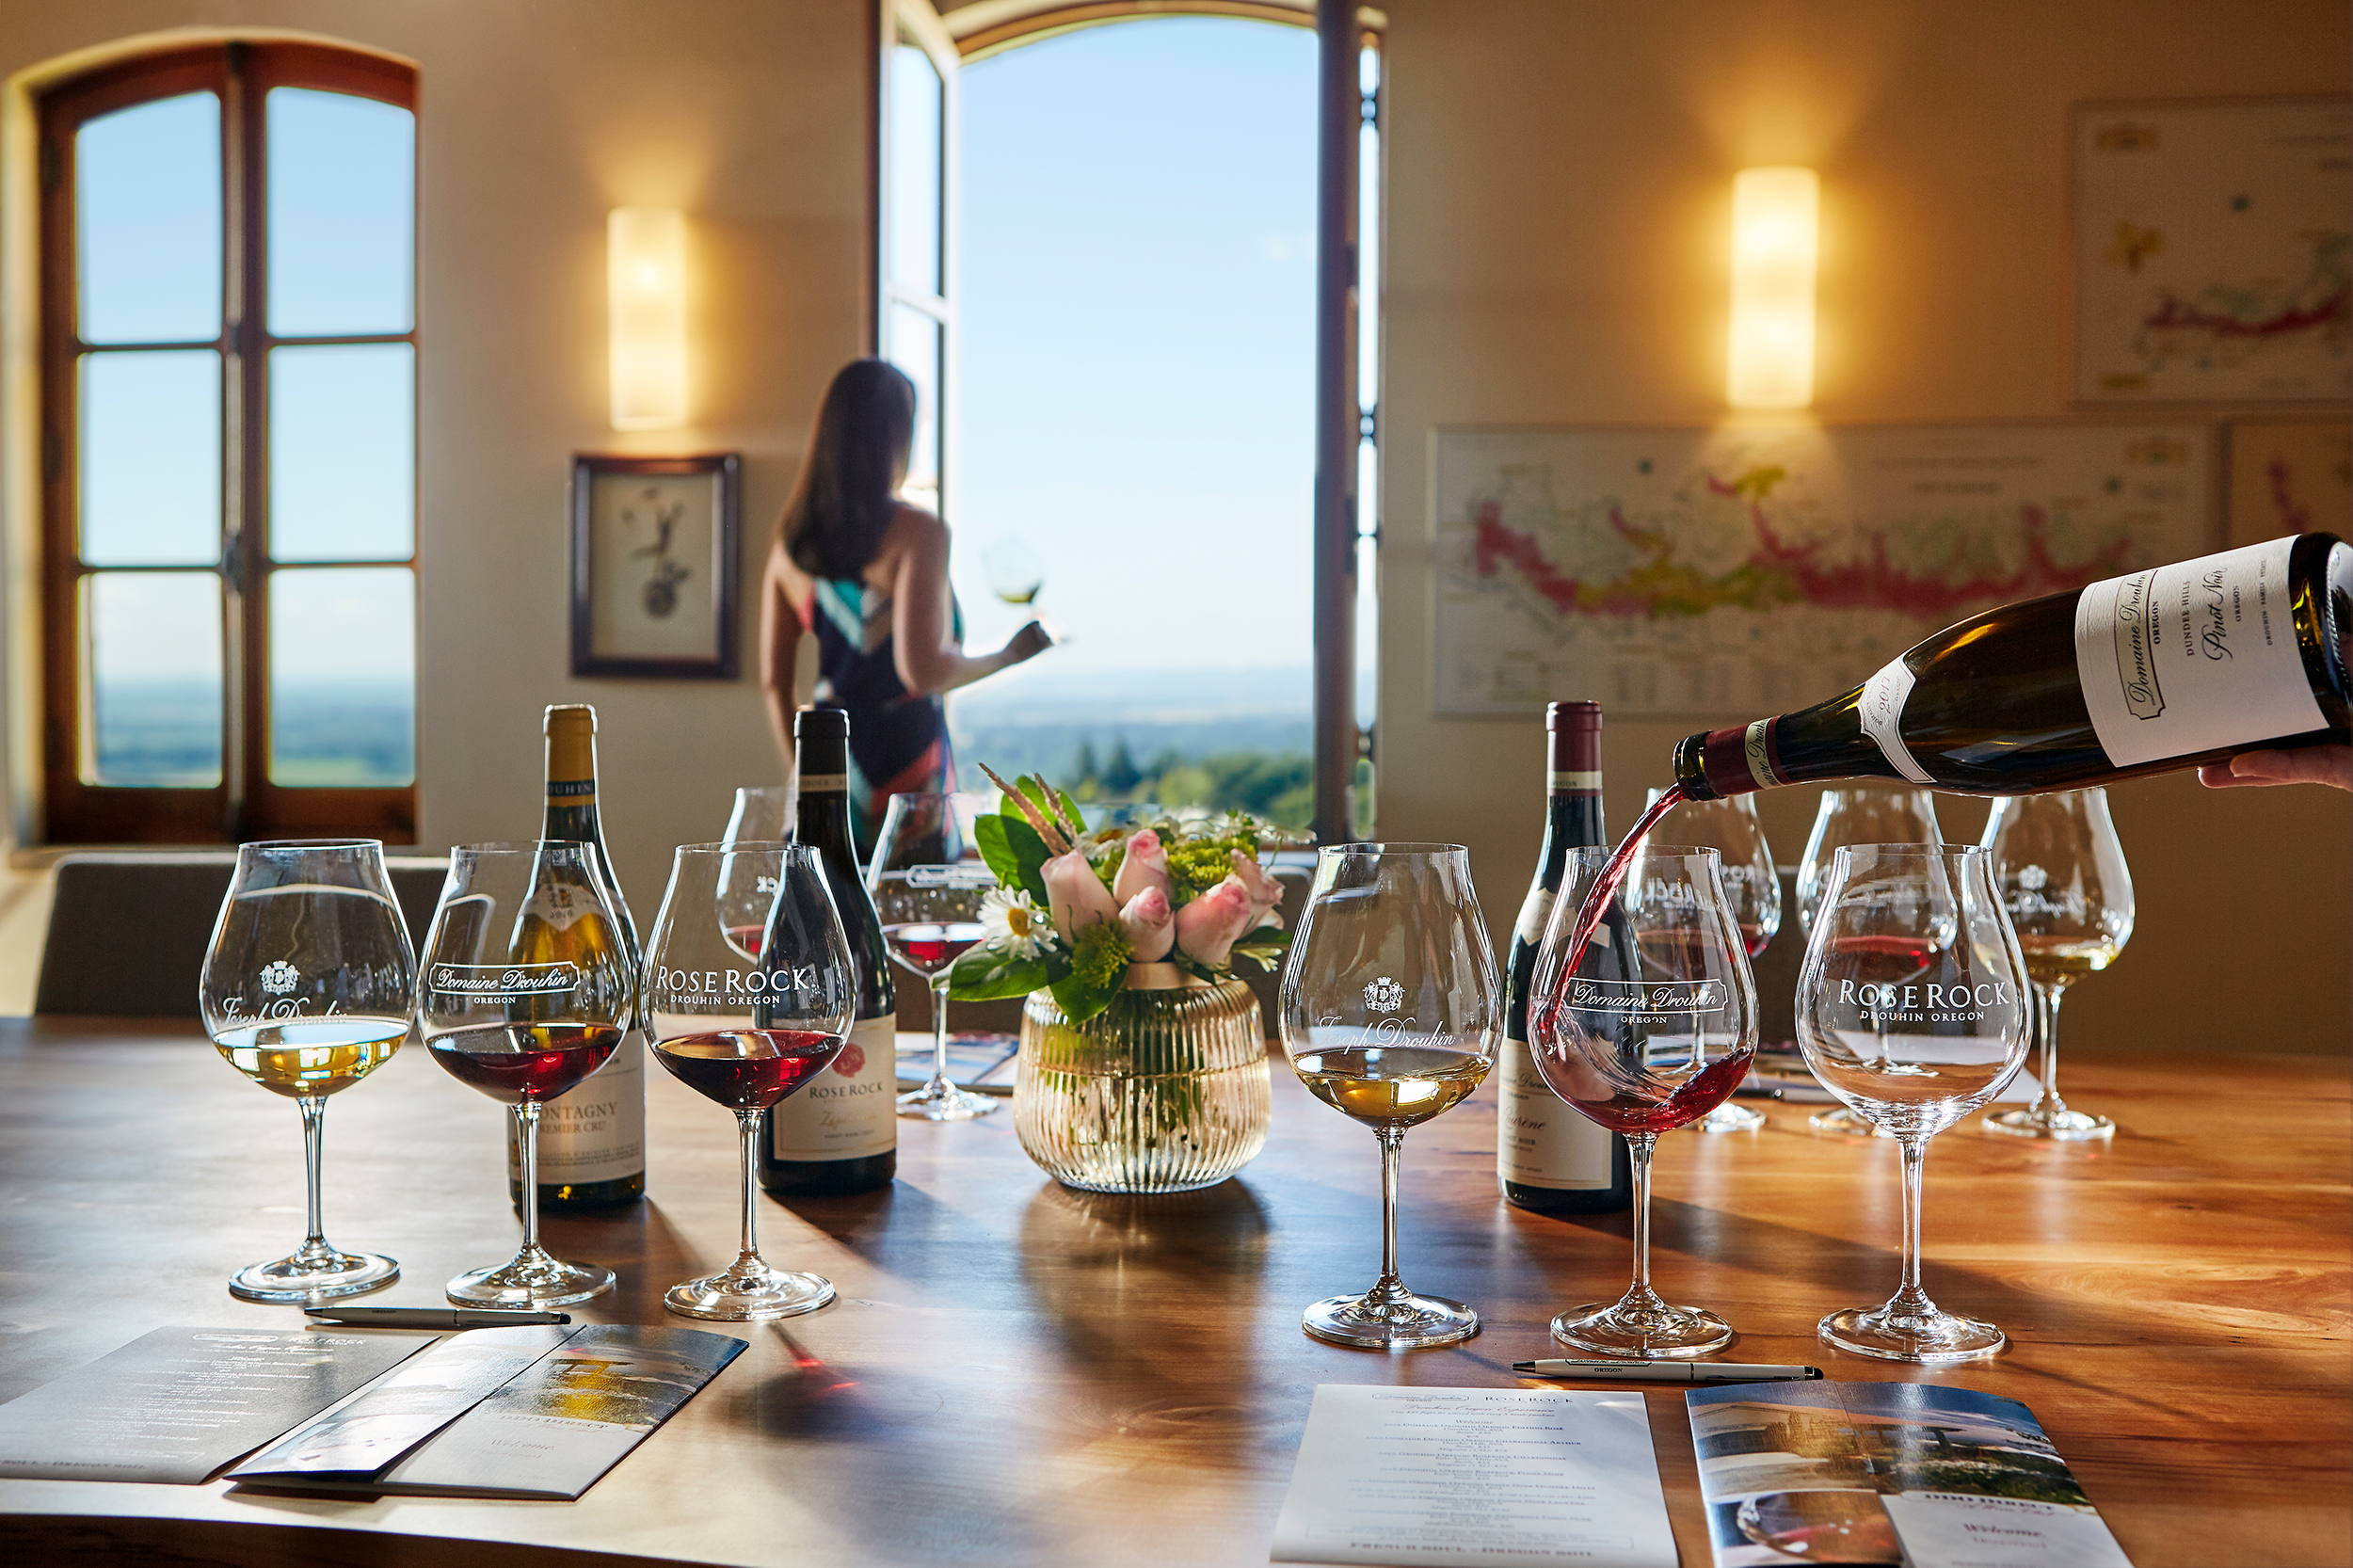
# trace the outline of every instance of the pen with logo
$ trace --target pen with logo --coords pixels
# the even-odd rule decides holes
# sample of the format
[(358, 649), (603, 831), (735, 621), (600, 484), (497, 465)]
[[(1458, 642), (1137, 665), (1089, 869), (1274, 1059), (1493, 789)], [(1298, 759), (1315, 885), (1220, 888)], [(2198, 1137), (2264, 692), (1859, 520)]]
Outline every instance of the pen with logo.
[(481, 1309), (368, 1307), (328, 1307), (306, 1309), (306, 1316), (318, 1321), (352, 1327), (376, 1327), (455, 1330), (525, 1325), (560, 1325), (571, 1322), (570, 1315), (560, 1312)]
[(1677, 1384), (1735, 1383), (1820, 1380), (1825, 1375), (1819, 1368), (1808, 1366), (1656, 1361), (1646, 1362), (1593, 1360), (1533, 1360), (1515, 1363), (1513, 1369), (1524, 1376), (1566, 1380)]

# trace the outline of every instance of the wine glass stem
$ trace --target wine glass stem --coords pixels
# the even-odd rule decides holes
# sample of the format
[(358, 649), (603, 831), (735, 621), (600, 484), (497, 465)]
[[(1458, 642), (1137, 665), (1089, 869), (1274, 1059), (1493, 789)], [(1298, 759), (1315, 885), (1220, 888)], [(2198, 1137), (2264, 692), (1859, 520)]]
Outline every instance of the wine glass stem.
[(931, 981), (934, 1036), (934, 1072), (928, 1088), (942, 1092), (951, 1086), (948, 1065), (949, 1034), (946, 1014), (949, 981), (948, 972), (944, 970)]
[(759, 1262), (756, 1237), (756, 1160), (761, 1112), (756, 1110), (739, 1111), (742, 1174), (742, 1240), (738, 1269)]
[(539, 1108), (537, 1102), (525, 1100), (515, 1104), (512, 1108), (516, 1122), (521, 1182), (520, 1204), (523, 1228), (520, 1255), (528, 1255), (537, 1250), (538, 1210), (536, 1170), (536, 1142)]
[(2055, 1122), (2067, 1112), (2057, 1087), (2057, 1036), (2063, 988), (2036, 985), (2034, 989), (2041, 1023), (2041, 1084), (2034, 1112), (2037, 1118), (2047, 1125)]
[(1625, 1133), (1628, 1148), (1633, 1197), (1634, 1272), (1631, 1291), (1647, 1294), (1651, 1289), (1649, 1267), (1651, 1176), (1657, 1133)]
[(323, 1096), (300, 1096), (297, 1101), (303, 1117), (306, 1163), (307, 1216), (307, 1235), (297, 1256), (311, 1262), (332, 1255), (332, 1249), (324, 1239), (322, 1207), (323, 1119), (327, 1102)]
[(1375, 1128), (1382, 1153), (1383, 1258), (1380, 1277), (1365, 1300), (1376, 1304), (1401, 1301), (1410, 1295), (1400, 1277), (1398, 1264), (1397, 1202), (1398, 1183), (1404, 1127), (1383, 1127)]
[(1923, 1198), (1923, 1176), (1927, 1139), (1923, 1134), (1899, 1135), (1902, 1162), (1903, 1207), (1902, 1268), (1900, 1287), (1888, 1306), (1906, 1313), (1927, 1314), (1936, 1309), (1921, 1286), (1921, 1216)]

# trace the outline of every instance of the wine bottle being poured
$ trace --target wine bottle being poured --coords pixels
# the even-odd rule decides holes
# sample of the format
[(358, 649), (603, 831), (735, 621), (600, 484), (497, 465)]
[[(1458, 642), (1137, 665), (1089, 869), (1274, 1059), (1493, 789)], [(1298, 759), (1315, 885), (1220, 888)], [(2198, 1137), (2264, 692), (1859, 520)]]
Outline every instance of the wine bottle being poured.
[(2327, 533), (2311, 533), (2198, 558), (1984, 612), (1922, 641), (1851, 692), (1807, 709), (1686, 738), (1675, 750), (1675, 776), (1683, 799), (1711, 799), (1785, 784), (1880, 776), (1957, 792), (2004, 796), (2089, 787), (2222, 760), (2244, 750), (2353, 741), (2353, 547)]

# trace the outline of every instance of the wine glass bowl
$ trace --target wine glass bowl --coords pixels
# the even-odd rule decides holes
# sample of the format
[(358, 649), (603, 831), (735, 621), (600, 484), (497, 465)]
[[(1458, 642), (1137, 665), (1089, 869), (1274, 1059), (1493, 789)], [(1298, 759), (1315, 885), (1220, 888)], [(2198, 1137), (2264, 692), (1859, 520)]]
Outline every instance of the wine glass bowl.
[(1369, 1291), (1316, 1302), (1302, 1316), (1305, 1332), (1331, 1342), (1365, 1348), (1410, 1348), (1456, 1342), (1479, 1332), (1480, 1314), (1463, 1302), (1412, 1292), (1398, 1275), (1396, 1238), (1397, 1180), (1404, 1132), (1462, 1102), (1486, 1077), (1501, 1042), (1501, 990), (1463, 846), (1439, 844), (1356, 843), (1322, 847), (1280, 988), (1278, 1010), (1283, 1046), (1299, 1078), (1316, 1098), (1373, 1129), (1381, 1149), (1384, 1230), (1383, 1272)]
[(946, 1008), (950, 970), (957, 958), (983, 939), (982, 904), (998, 880), (977, 855), (973, 826), (982, 803), (975, 795), (912, 792), (891, 796), (866, 877), (888, 953), (902, 968), (920, 978), (931, 992), (934, 1032), (934, 1071), (924, 1086), (899, 1096), (898, 1114), (910, 1119), (962, 1122), (995, 1112), (999, 1100), (954, 1085), (948, 1073)]
[[(758, 1148), (762, 1113), (814, 1082), (841, 1052), (857, 1005), (857, 984), (850, 948), (816, 850), (770, 840), (680, 846), (648, 944), (641, 1011), (655, 1057), (675, 1079), (737, 1115), (743, 1183), (742, 1240), (738, 1257), (727, 1271), (671, 1287), (664, 1305), (680, 1316), (721, 1321), (764, 1320), (812, 1311), (834, 1299), (834, 1287), (820, 1275), (776, 1270), (760, 1256), (756, 1235)], [(736, 889), (760, 882), (773, 888), (757, 941), (744, 941)]]
[(417, 994), (418, 1024), (430, 1054), (450, 1075), (511, 1110), (521, 1155), (522, 1246), (507, 1264), (460, 1273), (444, 1290), (459, 1305), (535, 1309), (588, 1300), (614, 1286), (610, 1270), (554, 1259), (537, 1240), (537, 1140), (540, 1108), (597, 1072), (619, 1046), (632, 1018), (637, 970), (612, 901), (601, 858), (593, 843), (565, 840), (459, 846), (452, 852), (450, 869), (425, 945)]
[(1999, 1327), (1938, 1309), (1920, 1285), (1920, 1211), (1927, 1140), (1989, 1101), (2015, 1073), (2025, 1052), (2031, 1008), (2025, 963), (1993, 877), (1992, 856), (1976, 846), (1877, 844), (1837, 850), (1818, 905), (1800, 982), (1797, 1017), (1801, 1048), (1814, 1075), (1852, 1112), (1895, 1135), (1902, 1153), (1904, 1186), (1903, 1272), (1898, 1290), (1883, 1306), (1833, 1312), (1817, 1325), (1821, 1337), (1841, 1350), (1881, 1359), (1934, 1364), (1993, 1353), (2006, 1342)]
[[(1722, 882), (1752, 964), (1778, 935), (1784, 915), (1781, 879), (1752, 792), (1705, 801), (1685, 801), (1673, 808), (1654, 827), (1654, 832), (1691, 844), (1718, 850)], [(1727, 1099), (1693, 1125), (1705, 1132), (1750, 1131), (1761, 1128), (1767, 1120), (1760, 1111)], [(1655, 807), (1665, 792), (1653, 788), (1648, 803)]]
[(1003, 602), (1017, 607), (1032, 607), (1041, 591), (1045, 575), (1045, 565), (1034, 550), (1017, 534), (998, 537), (983, 550), (981, 559), (992, 593)]
[(1606, 1355), (1643, 1359), (1699, 1355), (1730, 1342), (1734, 1330), (1705, 1309), (1670, 1304), (1650, 1286), (1648, 1259), (1650, 1170), (1657, 1134), (1695, 1122), (1721, 1103), (1746, 1074), (1756, 1046), (1756, 1005), (1744, 933), (1722, 882), (1720, 855), (1710, 847), (1644, 843), (1613, 887), (1608, 880), (1614, 856), (1602, 847), (1574, 850), (1537, 964), (1530, 1020), (1534, 1061), (1548, 1087), (1573, 1109), (1626, 1139), (1635, 1177), (1635, 1267), (1633, 1284), (1618, 1302), (1577, 1306), (1552, 1320), (1551, 1332), (1563, 1344)]
[(341, 1252), (322, 1237), (321, 1157), (325, 1099), (356, 1084), (393, 1054), (408, 1034), (417, 974), (408, 936), (376, 840), (275, 840), (242, 844), (208, 947), (200, 984), (200, 1010), (208, 1036), (227, 1064), (264, 1089), (296, 1100), (304, 1120), (309, 1224), (303, 1246), (284, 1258), (250, 1265), (232, 1276), (231, 1293), (254, 1302), (313, 1304), (376, 1288), (398, 1278), (398, 1263), (386, 1256)]

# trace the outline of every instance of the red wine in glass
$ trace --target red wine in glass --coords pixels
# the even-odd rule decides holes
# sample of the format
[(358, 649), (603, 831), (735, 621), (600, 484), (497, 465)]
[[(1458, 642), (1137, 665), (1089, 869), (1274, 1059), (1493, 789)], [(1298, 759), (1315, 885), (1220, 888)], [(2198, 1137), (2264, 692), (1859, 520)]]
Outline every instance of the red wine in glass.
[(882, 932), (894, 956), (910, 968), (926, 975), (936, 975), (982, 940), (985, 929), (976, 921), (917, 921), (885, 925)]
[(757, 958), (760, 954), (764, 937), (764, 929), (758, 925), (740, 925), (728, 927), (727, 936), (729, 944), (750, 957)]
[(1681, 784), (1668, 786), (1637, 821), (1618, 845), (1603, 872), (1597, 877), (1579, 908), (1572, 931), (1568, 951), (1557, 972), (1564, 974), (1577, 971), (1587, 946), (1605, 911), (1615, 898), (1632, 862), (1649, 833), (1663, 817), (1685, 799)]
[(453, 1076), (488, 1096), (509, 1105), (553, 1099), (596, 1072), (619, 1046), (624, 1031), (603, 1025), (519, 1024), (461, 1031), (428, 1039), (429, 1053)]
[(1715, 1060), (1696, 1075), (1680, 1082), (1667, 1097), (1654, 1100), (1625, 1087), (1609, 1099), (1570, 1098), (1570, 1103), (1590, 1119), (1619, 1133), (1667, 1132), (1699, 1119), (1723, 1102), (1742, 1081), (1755, 1051), (1743, 1047)]
[(680, 1036), (653, 1042), (654, 1054), (672, 1076), (706, 1097), (737, 1112), (767, 1110), (797, 1091), (837, 1057), (844, 1044), (844, 1035), (809, 1031), (769, 1029), (743, 1029)]

